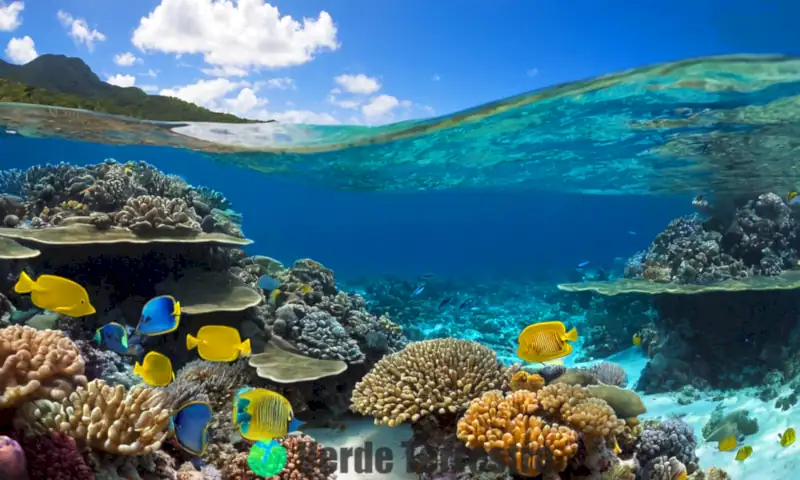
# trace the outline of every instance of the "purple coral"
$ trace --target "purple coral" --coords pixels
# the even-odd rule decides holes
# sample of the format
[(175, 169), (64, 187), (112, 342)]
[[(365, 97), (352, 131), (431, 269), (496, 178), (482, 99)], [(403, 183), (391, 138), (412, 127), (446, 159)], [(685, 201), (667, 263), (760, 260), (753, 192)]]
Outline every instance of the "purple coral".
[(654, 427), (646, 427), (642, 432), (637, 440), (635, 448), (637, 461), (647, 470), (652, 462), (661, 456), (674, 457), (688, 467), (696, 464), (695, 450), (697, 445), (697, 440), (691, 427), (680, 419), (672, 418), (662, 422)]
[(13, 439), (6, 436), (0, 436), (0, 469), (3, 473), (2, 478), (6, 480), (28, 480), (26, 455), (19, 443)]
[(94, 475), (91, 469), (84, 460), (78, 449), (74, 439), (65, 434), (52, 432), (47, 434), (23, 438), (21, 442), (27, 458), (30, 473), (33, 479), (62, 480), (92, 480)]

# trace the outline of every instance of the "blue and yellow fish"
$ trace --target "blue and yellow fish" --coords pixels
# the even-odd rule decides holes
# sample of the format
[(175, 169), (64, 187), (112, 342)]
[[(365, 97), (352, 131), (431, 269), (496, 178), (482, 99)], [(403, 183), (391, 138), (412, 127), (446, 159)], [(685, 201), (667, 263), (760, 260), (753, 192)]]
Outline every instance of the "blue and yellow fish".
[(181, 311), (179, 302), (171, 296), (166, 295), (153, 298), (146, 303), (142, 310), (140, 321), (136, 329), (136, 334), (151, 336), (166, 334), (175, 331), (179, 326)]
[(248, 465), (252, 472), (261, 477), (269, 478), (279, 474), (285, 468), (288, 458), (287, 450), (275, 440), (268, 441), (270, 442), (258, 441), (252, 446), (247, 458)]
[(566, 341), (577, 342), (578, 334), (575, 328), (567, 332), (563, 323), (559, 321), (549, 321), (530, 325), (523, 330), (518, 339), (519, 343), (517, 354), (520, 358), (529, 362), (535, 362), (542, 363), (568, 356), (572, 353), (573, 347)]
[(212, 417), (212, 410), (209, 404), (204, 402), (194, 401), (182, 405), (170, 419), (170, 429), (174, 434), (175, 439), (177, 443), (181, 448), (194, 455), (202, 456), (206, 450), (209, 440), (208, 425)]
[(52, 311), (71, 317), (83, 317), (97, 312), (90, 302), (88, 292), (79, 284), (71, 280), (56, 275), (40, 275), (35, 281), (28, 276), (25, 271), (22, 271), (14, 288), (15, 293), (30, 293), (31, 303), (40, 308)]
[(281, 284), (279, 280), (269, 275), (262, 275), (257, 282), (258, 287), (266, 291), (271, 291), (275, 290), (279, 288)]
[(159, 352), (151, 351), (144, 358), (141, 365), (138, 361), (135, 363), (133, 371), (134, 375), (140, 376), (149, 386), (161, 387), (169, 385), (175, 378), (170, 359)]
[(119, 323), (111, 322), (97, 329), (93, 340), (99, 344), (104, 345), (112, 351), (121, 355), (130, 355), (132, 349), (129, 343), (127, 328)]
[(254, 389), (249, 387), (244, 387), (238, 391), (233, 400), (233, 422), (239, 429), (242, 436), (251, 441), (270, 440), (282, 437), (297, 430), (303, 423), (295, 418), (291, 404), (286, 398), (275, 392), (261, 388)]

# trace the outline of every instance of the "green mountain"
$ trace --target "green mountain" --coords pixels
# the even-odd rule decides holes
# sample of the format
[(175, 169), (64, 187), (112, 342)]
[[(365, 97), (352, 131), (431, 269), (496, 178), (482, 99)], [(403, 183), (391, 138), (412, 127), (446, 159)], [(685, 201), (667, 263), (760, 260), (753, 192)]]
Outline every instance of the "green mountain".
[(253, 122), (230, 114), (218, 113), (176, 98), (157, 95), (149, 95), (135, 87), (118, 87), (102, 81), (83, 60), (62, 55), (45, 54), (24, 65), (16, 65), (0, 60), (0, 102), (20, 102), (83, 109), (150, 120), (165, 121), (198, 121), (240, 123)]

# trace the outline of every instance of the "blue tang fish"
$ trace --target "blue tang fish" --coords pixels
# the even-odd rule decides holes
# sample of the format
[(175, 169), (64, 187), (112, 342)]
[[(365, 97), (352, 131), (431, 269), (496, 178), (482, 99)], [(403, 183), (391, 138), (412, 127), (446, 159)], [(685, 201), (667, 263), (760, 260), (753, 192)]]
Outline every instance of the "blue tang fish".
[(181, 448), (192, 454), (202, 456), (205, 451), (209, 441), (208, 424), (212, 417), (212, 409), (208, 403), (196, 401), (183, 404), (170, 419), (170, 428), (174, 433), (176, 441)]
[(93, 340), (100, 344), (104, 345), (116, 353), (123, 355), (131, 354), (131, 350), (128, 339), (128, 332), (124, 326), (118, 323), (111, 322), (96, 330)]
[(280, 281), (271, 276), (267, 275), (263, 275), (259, 278), (257, 283), (258, 287), (266, 291), (271, 291), (276, 289), (280, 287)]
[(146, 303), (142, 310), (141, 317), (135, 333), (140, 335), (151, 336), (160, 335), (172, 332), (178, 328), (181, 314), (180, 303), (170, 296), (159, 296), (152, 299)]

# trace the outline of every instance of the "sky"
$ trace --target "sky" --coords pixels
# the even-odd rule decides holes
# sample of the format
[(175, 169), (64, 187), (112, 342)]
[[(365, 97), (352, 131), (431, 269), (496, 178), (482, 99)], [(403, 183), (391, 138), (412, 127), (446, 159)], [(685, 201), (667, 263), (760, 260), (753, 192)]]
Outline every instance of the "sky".
[(135, 86), (149, 93), (173, 96), (215, 110), (255, 119), (271, 119), (291, 123), (376, 125), (405, 120), (443, 115), (539, 88), (640, 66), (698, 56), (737, 53), (800, 53), (800, 32), (793, 23), (800, 17), (800, 3), (795, 0), (611, 0), (499, 0), (492, 2), (469, 0), (337, 0), (133, 0), (118, 2), (99, 0), (0, 0), (0, 53), (5, 60), (22, 65), (41, 54), (54, 53), (82, 58), (104, 81), (121, 86)]

